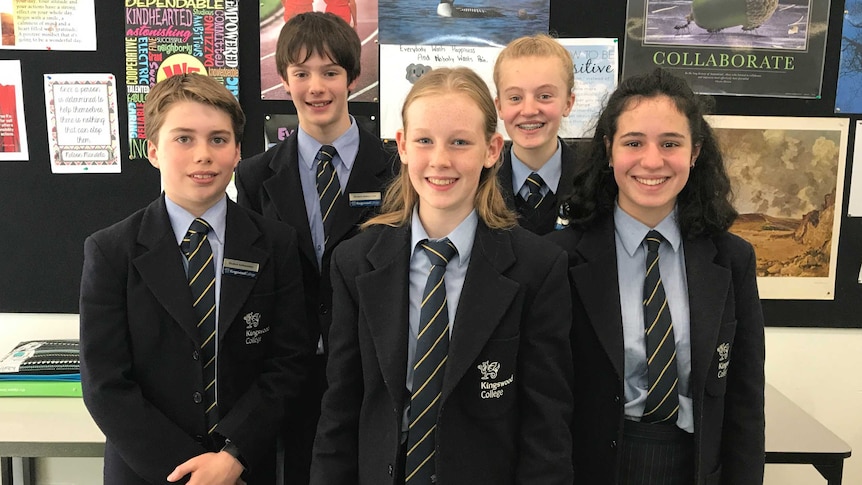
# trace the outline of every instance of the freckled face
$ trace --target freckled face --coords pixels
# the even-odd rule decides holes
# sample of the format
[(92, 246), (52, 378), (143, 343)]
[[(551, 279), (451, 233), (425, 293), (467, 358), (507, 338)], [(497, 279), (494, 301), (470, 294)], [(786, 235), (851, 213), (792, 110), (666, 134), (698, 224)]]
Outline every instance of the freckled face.
[(484, 118), (482, 112), (473, 100), (466, 95), (457, 93), (448, 93), (441, 95), (431, 95), (417, 98), (410, 105), (405, 114), (405, 128), (398, 131), (396, 138), (402, 162), (406, 167), (411, 182), (419, 197), (419, 216), (426, 228), (433, 220), (445, 220), (458, 225), (473, 209), (482, 169), (493, 167), (499, 156), (502, 146), (502, 137), (495, 133), (489, 141), (485, 139)]
[(612, 140), (605, 140), (616, 182), (619, 188), (618, 201), (620, 208), (648, 226), (653, 227), (672, 211), (678, 195), (686, 185), (692, 167), (700, 151), (700, 145), (693, 142), (688, 120), (669, 97), (660, 95), (649, 98), (634, 99), (618, 117), (616, 134)]

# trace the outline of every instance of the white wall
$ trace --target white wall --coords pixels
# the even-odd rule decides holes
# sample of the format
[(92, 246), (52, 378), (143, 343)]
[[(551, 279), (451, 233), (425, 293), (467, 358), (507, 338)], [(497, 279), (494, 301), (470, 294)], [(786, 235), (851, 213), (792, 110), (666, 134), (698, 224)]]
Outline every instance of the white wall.
[[(767, 357), (766, 366), (767, 381), (847, 442), (855, 454), (845, 461), (843, 484), (862, 484), (862, 329), (810, 329), (768, 328), (766, 332)], [(78, 315), (36, 314), (0, 314), (0, 354), (22, 340), (38, 338), (73, 338), (78, 336)], [(93, 485), (101, 482), (101, 460), (89, 458), (53, 458), (37, 460), (36, 473), (39, 485)], [(797, 465), (767, 465), (766, 485), (811, 485), (826, 483), (812, 467)]]

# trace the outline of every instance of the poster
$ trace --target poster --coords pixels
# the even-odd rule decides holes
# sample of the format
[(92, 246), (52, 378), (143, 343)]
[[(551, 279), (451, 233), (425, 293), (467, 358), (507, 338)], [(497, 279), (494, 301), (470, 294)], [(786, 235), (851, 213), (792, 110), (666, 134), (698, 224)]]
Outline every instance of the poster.
[(595, 122), (601, 111), (606, 98), (615, 90), (618, 82), (618, 40), (611, 38), (587, 38), (583, 39), (557, 39), (572, 55), (575, 74), (575, 104), (569, 116), (563, 120), (560, 126), (559, 136), (563, 138), (587, 138), (592, 137)]
[(20, 60), (0, 60), (0, 161), (29, 161), (24, 107), (23, 106), (21, 71)]
[(239, 28), (238, 0), (197, 0), (193, 2), (179, 2), (187, 7), (173, 8), (153, 6), (153, 0), (127, 0), (125, 13), (126, 29), (124, 43), (125, 55), (126, 107), (129, 123), (130, 159), (139, 159), (147, 157), (144, 115), (144, 101), (148, 92), (155, 83), (175, 74), (194, 73), (211, 76), (224, 84), (235, 96), (239, 96)]
[(48, 123), (47, 137), (53, 173), (121, 173), (116, 87), (116, 80), (112, 74), (44, 74), (46, 115)]
[(379, 0), (380, 44), (407, 45), (419, 44), (440, 45), (505, 46), (509, 41), (522, 36), (548, 32), (550, 9), (550, 0), (513, 0), (506, 2), (490, 0), (459, 0), (455, 2), (431, 0)]
[(851, 172), (851, 181), (848, 208), (848, 216), (853, 217), (862, 217), (862, 121), (857, 120), (855, 132), (853, 163), (853, 169)]
[(64, 50), (93, 51), (97, 49), (94, 0), (0, 0), (0, 49), (37, 50)]
[(694, 2), (674, 0), (629, 0), (623, 66), (623, 78), (650, 71), (658, 67), (666, 68), (685, 78), (696, 92), (706, 94), (806, 98), (820, 98), (821, 92), (830, 0), (699, 0)]
[[(472, 68), (487, 83), (493, 97), (496, 93), (493, 81), (493, 69), (496, 58), (503, 47), (423, 45), (380, 45), (380, 57), (386, 61), (381, 65), (380, 136), (385, 139), (394, 139), (396, 131), (402, 127), (401, 110), (403, 103), (413, 84), (424, 73), (438, 67), (450, 67), (463, 66)], [(498, 132), (505, 133), (503, 123), (498, 123)]]
[[(377, 77), (378, 67), (378, 0), (355, 0), (357, 10), (355, 28), (362, 44), (361, 59), (361, 71), (357, 85), (349, 96), (348, 101), (357, 101), (378, 102), (379, 86)], [(290, 99), (282, 83), (281, 75), (277, 72), (275, 57), (277, 40), (285, 21), (285, 11), (280, 1), (261, 1), (260, 6), (260, 46), (261, 98), (268, 100), (285, 100)], [(314, 11), (326, 11), (327, 3), (323, 0), (316, 0), (311, 4)]]
[(835, 113), (854, 114), (862, 113), (862, 0), (846, 0), (844, 13), (839, 68), (835, 106)]
[(756, 268), (760, 298), (768, 299), (833, 300), (835, 291), (835, 279), (848, 138), (849, 120), (837, 118), (758, 117), (747, 116), (709, 116), (708, 120), (714, 129), (723, 153), (735, 196), (734, 205), (740, 215), (730, 230), (754, 245), (757, 258)]
[[(291, 114), (269, 114), (265, 116), (264, 131), (265, 147), (268, 149), (291, 136), (297, 129), (299, 122), (298, 116)], [(353, 114), (354, 120), (363, 128), (372, 133), (376, 133), (377, 129), (376, 116), (366, 116)]]

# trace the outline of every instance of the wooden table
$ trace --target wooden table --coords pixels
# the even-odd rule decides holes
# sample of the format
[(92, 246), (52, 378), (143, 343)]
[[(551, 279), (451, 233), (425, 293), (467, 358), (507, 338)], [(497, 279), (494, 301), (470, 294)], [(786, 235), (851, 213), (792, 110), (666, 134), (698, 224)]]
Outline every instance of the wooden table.
[(841, 485), (844, 460), (852, 454), (850, 446), (768, 383), (765, 390), (766, 428), (766, 463), (783, 464), (812, 464), (827, 481), (828, 485)]

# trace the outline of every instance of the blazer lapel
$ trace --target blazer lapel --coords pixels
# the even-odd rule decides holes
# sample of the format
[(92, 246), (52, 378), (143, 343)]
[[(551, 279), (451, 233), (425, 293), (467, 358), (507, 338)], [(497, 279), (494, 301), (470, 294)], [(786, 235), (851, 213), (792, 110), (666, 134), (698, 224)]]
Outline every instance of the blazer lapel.
[(333, 214), (332, 231), (325, 251), (329, 251), (336, 246), (365, 219), (366, 211), (350, 207), (349, 200), (350, 193), (380, 192), (382, 203), (383, 189), (393, 174), (391, 172), (391, 163), (387, 161), (378, 138), (370, 135), (360, 128), (360, 140), (359, 149), (347, 185), (342, 191), (342, 195), (338, 200)]
[(500, 169), (497, 175), (503, 197), (507, 207), (512, 211), (516, 210), (513, 187), (513, 177), (511, 153), (511, 145), (507, 143), (508, 148), (503, 151), (503, 157)]
[[(260, 236), (260, 231), (245, 212), (234, 203), (228, 199), (224, 248), (224, 259), (233, 259), (253, 263), (258, 263), (262, 269), (268, 260), (268, 253), (253, 245)], [(219, 309), (218, 339), (222, 339), (250, 294), (256, 282), (256, 278), (241, 277), (222, 273)]]
[(297, 138), (297, 132), (293, 133), (285, 142), (281, 151), (273, 156), (270, 168), (275, 174), (263, 182), (263, 189), (272, 202), (280, 220), (287, 223), (296, 229), (298, 238), (298, 245), (302, 255), (317, 267), (317, 257), (314, 249), (305, 206), (305, 202), (301, 182), (299, 176), (299, 160)]
[(714, 263), (717, 250), (711, 239), (699, 238), (684, 241), (684, 250), (689, 298), (691, 354), (691, 379), (693, 396), (702, 394), (711, 362), (716, 349), (718, 335), (731, 280), (731, 275), (728, 269)]
[(376, 242), (366, 256), (374, 269), (356, 278), (357, 291), (362, 302), (362, 310), (366, 316), (381, 372), (396, 409), (402, 409), (406, 391), (407, 341), (408, 337), (409, 247), (409, 226), (395, 228), (386, 228), (381, 231)]
[(562, 202), (572, 191), (572, 187), (576, 165), (575, 152), (573, 148), (569, 145), (564, 140), (560, 139), (561, 147), (561, 175), (557, 190), (557, 199), (558, 203)]
[(595, 332), (603, 348), (613, 365), (620, 379), (624, 379), (624, 343), (623, 339), (616, 254), (613, 224), (613, 217), (606, 217), (596, 229), (585, 232), (576, 249), (577, 253), (584, 259), (584, 263), (570, 268), (570, 276)]
[(167, 212), (163, 195), (147, 207), (143, 216), (138, 235), (138, 244), (147, 249), (134, 259), (133, 263), (147, 287), (170, 315), (196, 343), (201, 344), (187, 278), (183, 270), (182, 255), (176, 241)]
[[(519, 284), (502, 274), (516, 262), (508, 231), (492, 231), (480, 221), (477, 228), (470, 261), (456, 313), (450, 344), (441, 397), (444, 402), (480, 353), (508, 310), (519, 289)], [(494, 304), (481, 304), (481, 302), (494, 302)]]

